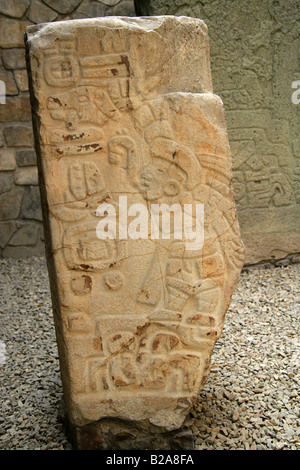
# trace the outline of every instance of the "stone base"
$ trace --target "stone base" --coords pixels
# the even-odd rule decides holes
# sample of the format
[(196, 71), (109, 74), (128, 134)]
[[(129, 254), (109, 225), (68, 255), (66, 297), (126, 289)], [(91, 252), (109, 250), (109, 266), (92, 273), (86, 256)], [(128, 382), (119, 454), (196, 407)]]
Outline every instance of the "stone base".
[(62, 407), (61, 412), (61, 418), (65, 428), (66, 433), (74, 448), (78, 450), (194, 450), (194, 438), (191, 427), (191, 420), (187, 419), (184, 424), (180, 429), (173, 431), (168, 431), (162, 430), (155, 426), (147, 424), (145, 428), (141, 423), (131, 422), (119, 419), (105, 418), (97, 422), (82, 426), (77, 426), (71, 423)]

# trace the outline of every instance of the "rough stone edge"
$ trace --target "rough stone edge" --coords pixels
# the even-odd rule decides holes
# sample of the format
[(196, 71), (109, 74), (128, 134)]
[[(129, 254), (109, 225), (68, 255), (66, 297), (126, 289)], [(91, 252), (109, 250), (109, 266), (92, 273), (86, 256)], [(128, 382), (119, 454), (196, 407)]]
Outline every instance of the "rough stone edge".
[(117, 418), (104, 418), (96, 422), (82, 426), (78, 426), (72, 423), (67, 413), (63, 397), (60, 404), (59, 416), (59, 420), (63, 425), (66, 434), (74, 449), (79, 450), (195, 450), (195, 437), (192, 431), (192, 422), (190, 417), (188, 416), (181, 427), (173, 431), (166, 431), (154, 425), (147, 425), (148, 430), (141, 426), (141, 424), (133, 421), (127, 421)]
[[(30, 55), (31, 45), (28, 36), (28, 32), (26, 29), (24, 36), (26, 64), (27, 69), (32, 120), (34, 140), (34, 148), (36, 153), (39, 185), (42, 213), (44, 241), (45, 245), (45, 255), (49, 279), (51, 286), (50, 292), (51, 294), (52, 307), (57, 343), (59, 343), (59, 353), (60, 371), (65, 370), (63, 375), (61, 371), (61, 377), (68, 375), (69, 368), (63, 365), (68, 364), (65, 346), (63, 341), (62, 326), (59, 320), (59, 298), (57, 286), (57, 279), (51, 239), (50, 235), (50, 212), (48, 206), (46, 192), (46, 187), (42, 169), (42, 154), (39, 140), (38, 138), (40, 126), (40, 121), (38, 112), (39, 104), (34, 92), (30, 59)], [(67, 393), (67, 387), (64, 387), (65, 400), (70, 401), (70, 397)]]
[[(124, 22), (131, 30), (142, 31), (153, 31), (160, 28), (165, 22), (175, 21), (181, 24), (184, 23), (195, 23), (202, 26), (202, 28), (207, 35), (208, 29), (203, 19), (185, 16), (167, 15), (156, 15), (154, 16), (139, 16), (135, 17), (123, 16), (113, 16), (89, 18), (72, 19), (68, 20), (69, 26), (79, 24), (84, 25), (85, 22), (89, 27), (93, 24), (96, 26), (100, 21), (102, 26), (114, 29), (117, 28), (124, 27)], [(52, 30), (59, 29), (63, 24), (65, 28), (66, 21), (62, 20), (53, 22), (34, 24), (26, 27), (25, 38), (28, 39), (28, 34), (33, 34), (38, 32), (46, 27)]]
[[(194, 439), (188, 414), (181, 427), (171, 431), (149, 424), (145, 427), (143, 422), (127, 421), (117, 418), (104, 418), (94, 423), (79, 426), (74, 424), (67, 412), (68, 407), (63, 401), (61, 416), (67, 434), (76, 449), (89, 450), (101, 450), (108, 449), (117, 450), (126, 449), (145, 450), (169, 450), (194, 449)], [(50, 223), (45, 181), (43, 177), (42, 162), (42, 153), (38, 137), (40, 128), (39, 109), (39, 104), (34, 92), (30, 61), (31, 41), (36, 34), (48, 28), (52, 30), (65, 22), (56, 22), (54, 23), (44, 23), (27, 27), (24, 37), (32, 116), (32, 121), (34, 133), (34, 142), (37, 159), (37, 164), (39, 176), (39, 185), (41, 197), (46, 254), (46, 259), (50, 281), (52, 286), (51, 295), (56, 335), (60, 353), (60, 370), (64, 369), (64, 373), (60, 375), (67, 377), (69, 368), (61, 328), (59, 317), (59, 299), (57, 287), (57, 279), (53, 254), (51, 237), (47, 236), (50, 232)], [(151, 18), (145, 17), (134, 18), (130, 17), (111, 17), (101, 18), (101, 23), (105, 22), (104, 26), (115, 28), (124, 27), (124, 20), (132, 25), (132, 30), (149, 32), (160, 28), (171, 17), (166, 15)], [(200, 24), (207, 35), (207, 27), (201, 19), (195, 18), (173, 16), (171, 21), (186, 20), (190, 23), (194, 22)], [(146, 20), (153, 25), (154, 20), (159, 20), (155, 28), (143, 28), (136, 26), (141, 20)], [(98, 18), (93, 19), (87, 19), (69, 20), (82, 25), (85, 21), (89, 26), (93, 23), (98, 24)], [(223, 106), (222, 99), (211, 90), (207, 91), (202, 90), (199, 94), (208, 94), (217, 96)], [(66, 394), (68, 387), (64, 387), (64, 397), (68, 403), (72, 401), (71, 396)], [(113, 427), (116, 432), (110, 432)], [(175, 91), (171, 93), (181, 93)], [(225, 122), (225, 132), (227, 127)]]
[(300, 264), (300, 252), (296, 252), (288, 255), (282, 258), (269, 258), (263, 259), (255, 263), (253, 263), (249, 264), (245, 263), (242, 269), (242, 272), (247, 272), (252, 269), (258, 268), (259, 267), (267, 269), (275, 268), (280, 267), (285, 267), (290, 265), (299, 264)]

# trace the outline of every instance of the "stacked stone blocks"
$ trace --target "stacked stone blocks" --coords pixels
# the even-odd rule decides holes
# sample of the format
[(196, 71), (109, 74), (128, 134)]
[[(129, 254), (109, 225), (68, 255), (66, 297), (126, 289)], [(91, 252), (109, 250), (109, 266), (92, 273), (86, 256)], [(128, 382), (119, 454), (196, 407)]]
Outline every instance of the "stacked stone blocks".
[(17, 258), (43, 254), (44, 250), (41, 209), (36, 162), (36, 158), (34, 150), (29, 96), (24, 47), (24, 33), (27, 25), (71, 19), (113, 15), (122, 15), (131, 16), (135, 15), (133, 1), (123, 0), (103, 0), (99, 1), (81, 0), (1, 0), (0, 5), (0, 80), (5, 84), (6, 94), (6, 104), (0, 104), (0, 257), (10, 257)]

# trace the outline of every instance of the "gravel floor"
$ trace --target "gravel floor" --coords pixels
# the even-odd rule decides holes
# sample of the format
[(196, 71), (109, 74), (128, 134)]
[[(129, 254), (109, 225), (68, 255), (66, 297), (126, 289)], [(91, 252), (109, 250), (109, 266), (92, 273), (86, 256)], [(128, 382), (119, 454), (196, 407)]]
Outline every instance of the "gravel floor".
[[(213, 356), (211, 373), (192, 413), (197, 449), (294, 450), (300, 449), (299, 369), (300, 345), (298, 313), (299, 309), (300, 264), (284, 267), (270, 268), (256, 267), (243, 272), (228, 312), (222, 337), (217, 343)], [(43, 257), (27, 260), (0, 260), (0, 374), (1, 382), (0, 449), (71, 449), (57, 416), (62, 394), (46, 267)]]

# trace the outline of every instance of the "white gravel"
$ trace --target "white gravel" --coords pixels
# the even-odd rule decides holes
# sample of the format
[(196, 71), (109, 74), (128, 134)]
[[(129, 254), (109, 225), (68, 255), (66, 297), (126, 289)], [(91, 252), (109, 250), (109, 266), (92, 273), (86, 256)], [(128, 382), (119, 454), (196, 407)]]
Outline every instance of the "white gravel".
[[(228, 311), (222, 336), (216, 345), (212, 360), (212, 371), (192, 413), (197, 449), (290, 450), (300, 449), (300, 426), (299, 375), (300, 343), (299, 310), (300, 264), (279, 267), (257, 267), (244, 270)], [(33, 258), (24, 260), (0, 259), (0, 408), (0, 448), (9, 450), (50, 449), (71, 449), (58, 418), (62, 393), (46, 266), (43, 258)]]

